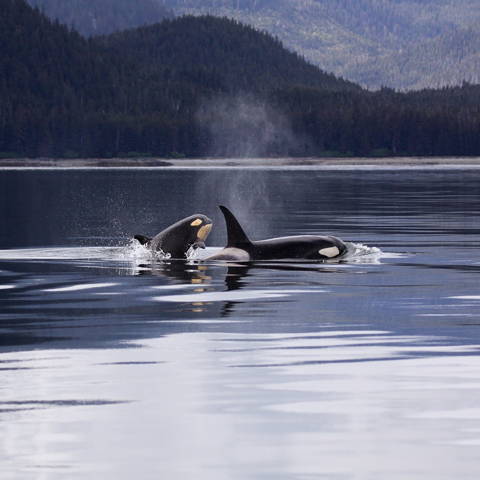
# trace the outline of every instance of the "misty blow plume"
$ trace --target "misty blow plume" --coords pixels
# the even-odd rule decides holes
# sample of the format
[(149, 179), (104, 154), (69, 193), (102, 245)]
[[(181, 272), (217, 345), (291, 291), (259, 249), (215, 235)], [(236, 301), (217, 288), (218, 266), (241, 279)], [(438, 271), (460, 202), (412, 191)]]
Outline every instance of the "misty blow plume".
[(268, 103), (250, 95), (223, 96), (206, 100), (201, 104), (196, 116), (197, 123), (204, 136), (206, 143), (206, 150), (210, 155), (222, 157), (242, 157), (256, 158), (266, 156), (287, 156), (294, 155), (300, 150), (305, 150), (306, 139), (295, 134), (286, 116)]

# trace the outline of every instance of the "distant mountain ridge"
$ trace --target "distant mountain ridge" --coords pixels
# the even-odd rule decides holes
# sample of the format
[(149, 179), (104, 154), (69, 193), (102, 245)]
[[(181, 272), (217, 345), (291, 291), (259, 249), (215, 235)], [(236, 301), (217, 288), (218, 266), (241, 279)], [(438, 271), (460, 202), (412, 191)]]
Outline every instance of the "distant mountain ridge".
[(72, 26), (83, 35), (88, 36), (106, 34), (121, 30), (159, 22), (166, 18), (173, 17), (172, 12), (155, 0), (35, 0), (27, 0), (30, 5), (37, 7), (48, 16), (68, 26)]
[(465, 81), (480, 83), (480, 8), (478, 0), (157, 0), (178, 14), (209, 14), (231, 17), (265, 30), (279, 37), (288, 48), (295, 50), (323, 69), (370, 88), (388, 87), (402, 89), (436, 88), (448, 85), (458, 85)]
[(39, 7), (46, 15), (76, 29), (84, 36), (102, 35), (122, 30), (156, 23), (173, 16), (182, 14), (226, 16), (269, 32), (280, 39), (286, 47), (297, 52), (322, 69), (371, 89), (377, 89), (384, 86), (404, 90), (460, 85), (464, 81), (480, 84), (480, 11), (479, 0), (134, 0), (27, 0), (31, 5)]

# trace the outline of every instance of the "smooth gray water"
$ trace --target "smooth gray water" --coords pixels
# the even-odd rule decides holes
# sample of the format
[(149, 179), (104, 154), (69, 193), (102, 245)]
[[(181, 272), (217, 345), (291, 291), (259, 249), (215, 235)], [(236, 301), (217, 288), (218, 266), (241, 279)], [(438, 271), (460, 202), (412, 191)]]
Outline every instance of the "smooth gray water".
[[(479, 475), (480, 417), (480, 170), (452, 169), (274, 169), (0, 170), (0, 479), (235, 479), (477, 479)], [(178, 219), (197, 212), (209, 215), (215, 222), (207, 254), (224, 244), (225, 234), (218, 203), (231, 207), (253, 238), (306, 233), (329, 233), (351, 242), (349, 256), (341, 262), (232, 265), (195, 260), (153, 262), (148, 253), (128, 242), (134, 233), (153, 234)]]

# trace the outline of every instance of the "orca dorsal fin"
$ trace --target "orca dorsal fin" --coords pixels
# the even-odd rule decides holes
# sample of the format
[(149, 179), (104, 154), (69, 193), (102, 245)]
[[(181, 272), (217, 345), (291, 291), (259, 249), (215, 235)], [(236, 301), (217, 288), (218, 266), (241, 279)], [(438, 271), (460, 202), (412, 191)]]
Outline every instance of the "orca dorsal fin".
[(225, 219), (227, 230), (227, 247), (243, 247), (251, 244), (251, 242), (245, 233), (243, 229), (236, 218), (229, 209), (224, 206), (220, 205), (219, 207), (223, 214)]
[(142, 245), (144, 245), (148, 243), (152, 240), (151, 238), (143, 235), (135, 235), (134, 238), (136, 240)]

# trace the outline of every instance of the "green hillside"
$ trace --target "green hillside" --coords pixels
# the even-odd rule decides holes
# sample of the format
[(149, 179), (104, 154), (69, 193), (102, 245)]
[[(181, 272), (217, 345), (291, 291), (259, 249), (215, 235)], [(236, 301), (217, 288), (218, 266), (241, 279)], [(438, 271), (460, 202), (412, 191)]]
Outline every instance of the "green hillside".
[(355, 76), (361, 84), (376, 86), (384, 84), (410, 89), (418, 89), (425, 86), (437, 88), (450, 85), (460, 85), (465, 81), (472, 83), (480, 83), (480, 28), (476, 28), (458, 30), (453, 29), (441, 36), (429, 39), (417, 45), (412, 45), (408, 48), (396, 54), (387, 54), (379, 60), (373, 59), (356, 68)]

